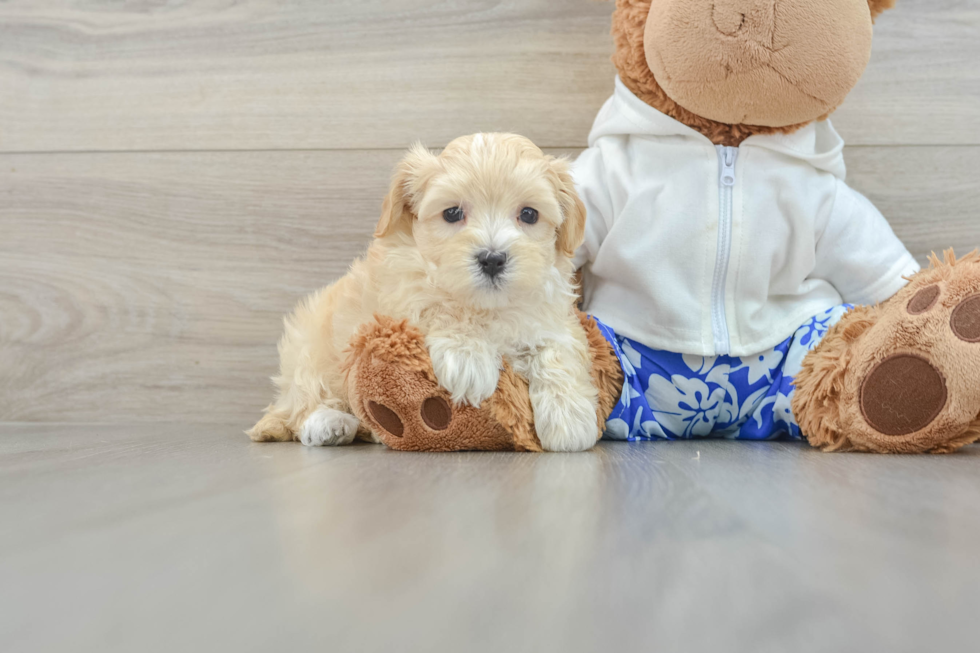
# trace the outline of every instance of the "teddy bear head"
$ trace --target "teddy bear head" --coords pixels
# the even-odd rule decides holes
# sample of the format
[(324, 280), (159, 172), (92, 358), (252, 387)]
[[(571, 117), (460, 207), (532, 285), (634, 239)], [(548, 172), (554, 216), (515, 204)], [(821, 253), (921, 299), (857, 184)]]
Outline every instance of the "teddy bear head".
[(624, 85), (649, 105), (699, 131), (717, 144), (736, 145), (753, 133), (788, 133), (834, 112), (859, 79), (870, 57), (873, 18), (894, 4), (895, 0), (618, 0), (612, 23), (616, 49), (614, 61)]

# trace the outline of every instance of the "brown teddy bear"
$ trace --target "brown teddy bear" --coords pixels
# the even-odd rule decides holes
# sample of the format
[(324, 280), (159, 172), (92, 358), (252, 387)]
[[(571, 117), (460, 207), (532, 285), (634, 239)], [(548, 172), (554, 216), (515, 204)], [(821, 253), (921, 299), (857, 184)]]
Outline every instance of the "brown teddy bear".
[[(543, 451), (535, 431), (527, 381), (513, 371), (505, 362), (496, 393), (479, 407), (452, 404), (449, 393), (438, 385), (424, 342), (424, 334), (406, 322), (378, 316), (374, 322), (367, 325), (353, 338), (346, 368), (351, 409), (379, 440), (393, 449), (411, 451), (447, 451), (470, 450), (506, 451)], [(594, 320), (580, 313), (579, 317), (588, 339), (592, 363), (592, 379), (598, 391), (597, 439), (601, 434), (606, 418), (619, 398), (623, 377), (619, 362)]]
[[(584, 308), (600, 321), (583, 320), (592, 344), (595, 380), (603, 399), (598, 418), (608, 437), (632, 440), (710, 436), (752, 439), (799, 435), (821, 449), (887, 452), (948, 452), (980, 439), (980, 256), (934, 258), (922, 272), (875, 207), (844, 183), (843, 143), (827, 119), (857, 82), (870, 56), (873, 19), (894, 0), (619, 0), (613, 16), (617, 89), (600, 113), (573, 173), (588, 214), (585, 241), (575, 260), (584, 270)], [(496, 396), (479, 408), (451, 406), (437, 384), (417, 331), (382, 319), (354, 340), (348, 381), (356, 415), (393, 448), (422, 450), (475, 449), (539, 450), (522, 381), (506, 369)]]

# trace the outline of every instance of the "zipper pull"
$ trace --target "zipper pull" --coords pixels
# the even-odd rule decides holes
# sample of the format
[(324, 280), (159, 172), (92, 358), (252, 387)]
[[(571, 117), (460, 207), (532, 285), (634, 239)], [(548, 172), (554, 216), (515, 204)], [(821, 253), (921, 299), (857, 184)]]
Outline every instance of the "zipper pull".
[(720, 181), (723, 186), (730, 187), (734, 186), (735, 182), (735, 165), (739, 149), (731, 147), (724, 147), (722, 151), (721, 162)]

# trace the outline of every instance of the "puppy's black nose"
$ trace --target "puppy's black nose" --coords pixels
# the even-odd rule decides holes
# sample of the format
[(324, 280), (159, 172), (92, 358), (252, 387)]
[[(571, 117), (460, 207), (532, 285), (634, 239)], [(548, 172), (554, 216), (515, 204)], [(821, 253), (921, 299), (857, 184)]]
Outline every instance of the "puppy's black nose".
[(487, 276), (492, 279), (498, 276), (503, 270), (506, 264), (508, 258), (506, 253), (487, 251), (483, 251), (477, 256), (477, 260), (483, 273)]

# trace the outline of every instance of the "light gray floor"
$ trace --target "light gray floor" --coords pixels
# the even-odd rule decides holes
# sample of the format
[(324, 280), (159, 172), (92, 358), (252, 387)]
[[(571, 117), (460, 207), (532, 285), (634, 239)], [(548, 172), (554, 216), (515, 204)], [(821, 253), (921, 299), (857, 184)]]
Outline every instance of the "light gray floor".
[(187, 425), (96, 426), (0, 425), (0, 651), (138, 651), (600, 651), (975, 651), (980, 592), (980, 447), (951, 456), (898, 457), (821, 454), (794, 443), (606, 443), (587, 455), (406, 454), (366, 445), (332, 450), (250, 443), (237, 429)]

